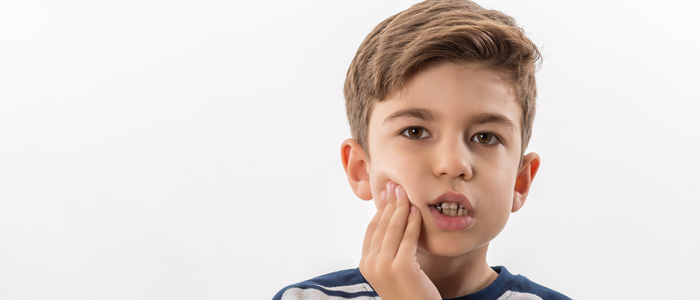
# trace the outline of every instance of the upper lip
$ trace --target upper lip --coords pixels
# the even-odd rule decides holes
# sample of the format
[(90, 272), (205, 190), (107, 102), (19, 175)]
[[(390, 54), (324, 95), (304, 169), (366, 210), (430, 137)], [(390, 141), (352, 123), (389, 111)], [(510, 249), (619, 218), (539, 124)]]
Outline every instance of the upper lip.
[(436, 205), (445, 202), (452, 202), (457, 203), (466, 208), (468, 212), (473, 212), (473, 207), (471, 203), (467, 197), (460, 193), (449, 191), (442, 194), (429, 203), (429, 205)]

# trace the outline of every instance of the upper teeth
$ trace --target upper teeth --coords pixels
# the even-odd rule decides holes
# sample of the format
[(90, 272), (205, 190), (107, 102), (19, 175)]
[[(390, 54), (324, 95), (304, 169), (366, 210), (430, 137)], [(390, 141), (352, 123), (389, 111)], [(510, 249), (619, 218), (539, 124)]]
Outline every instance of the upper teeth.
[(466, 216), (468, 213), (467, 209), (460, 204), (453, 202), (443, 202), (441, 203), (436, 205), (437, 210), (441, 212), (443, 214), (450, 216)]
[(435, 206), (439, 209), (455, 209), (464, 208), (462, 205), (455, 202), (443, 202)]

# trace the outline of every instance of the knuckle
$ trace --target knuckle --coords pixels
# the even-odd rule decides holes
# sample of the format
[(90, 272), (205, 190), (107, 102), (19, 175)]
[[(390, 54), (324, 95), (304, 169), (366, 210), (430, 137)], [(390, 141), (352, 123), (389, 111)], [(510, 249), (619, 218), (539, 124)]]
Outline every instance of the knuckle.
[(398, 225), (394, 222), (389, 222), (391, 223), (387, 224), (386, 230), (387, 234), (394, 231), (398, 228)]
[(404, 233), (403, 239), (411, 239), (418, 236), (420, 234), (415, 230), (411, 230), (412, 227), (411, 226), (407, 226), (407, 228)]
[(369, 256), (365, 258), (365, 260), (364, 264), (367, 269), (367, 267), (371, 268), (376, 265), (376, 257), (372, 255), (369, 255)]
[(402, 260), (397, 260), (395, 264), (392, 265), (392, 269), (396, 272), (400, 274), (404, 274), (411, 271), (412, 269), (412, 264), (410, 261)]
[(404, 228), (398, 224), (391, 224), (387, 227), (386, 234), (387, 235), (393, 235), (398, 234), (402, 232)]
[(375, 271), (374, 273), (377, 277), (382, 278), (387, 278), (391, 277), (391, 272), (388, 272), (387, 268), (378, 267)]

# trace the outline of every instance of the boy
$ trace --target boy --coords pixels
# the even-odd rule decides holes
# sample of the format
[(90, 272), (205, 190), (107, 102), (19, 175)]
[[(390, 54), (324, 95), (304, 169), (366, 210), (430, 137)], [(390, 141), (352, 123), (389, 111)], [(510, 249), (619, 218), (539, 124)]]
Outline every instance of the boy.
[(489, 267), (485, 259), (489, 243), (504, 228), (510, 213), (518, 211), (524, 203), (540, 163), (539, 155), (532, 153), (523, 155), (531, 134), (536, 92), (534, 72), (539, 53), (536, 47), (515, 24), (513, 19), (497, 11), (485, 10), (472, 2), (455, 0), (435, 1), (427, 0), (380, 23), (363, 42), (350, 66), (345, 85), (346, 108), (353, 138), (341, 143), (341, 158), (349, 182), (355, 194), (363, 200), (375, 199), (377, 213), (367, 228), (359, 268), (332, 273), (290, 286), (280, 291), (274, 299), (443, 299), (570, 299), (564, 295), (536, 284), (524, 277), (511, 275), (504, 267)]

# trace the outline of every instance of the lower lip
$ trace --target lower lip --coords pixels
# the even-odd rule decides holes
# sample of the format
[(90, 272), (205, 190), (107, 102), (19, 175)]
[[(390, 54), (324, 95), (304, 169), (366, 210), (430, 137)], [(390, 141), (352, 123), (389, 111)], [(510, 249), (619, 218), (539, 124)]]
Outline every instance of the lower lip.
[(436, 226), (444, 230), (453, 231), (457, 231), (464, 230), (468, 228), (472, 225), (474, 220), (471, 215), (463, 216), (448, 216), (444, 215), (438, 211), (436, 207), (430, 206), (431, 215), (434, 222)]

